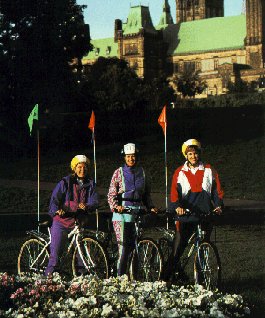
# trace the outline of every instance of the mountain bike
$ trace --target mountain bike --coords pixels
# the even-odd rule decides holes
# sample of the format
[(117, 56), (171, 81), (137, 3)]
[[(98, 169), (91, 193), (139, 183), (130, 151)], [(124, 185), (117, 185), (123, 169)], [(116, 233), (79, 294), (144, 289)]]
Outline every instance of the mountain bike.
[(159, 280), (161, 277), (163, 263), (162, 254), (159, 247), (152, 238), (148, 238), (143, 236), (143, 229), (142, 225), (144, 216), (146, 214), (146, 210), (141, 210), (129, 208), (125, 208), (123, 212), (134, 216), (135, 236), (134, 244), (134, 248), (132, 252), (131, 257), (129, 268), (129, 275), (132, 280), (145, 281), (153, 282)]
[[(207, 289), (212, 290), (216, 288), (220, 287), (221, 277), (221, 263), (217, 247), (214, 243), (205, 239), (206, 232), (202, 230), (202, 222), (211, 216), (202, 216), (199, 218), (195, 217), (197, 224), (195, 230), (189, 239), (188, 244), (182, 257), (181, 258), (181, 266), (185, 271), (190, 263), (189, 261), (193, 254), (193, 278), (195, 283), (203, 286)], [(159, 241), (160, 246), (165, 260), (167, 261), (173, 247), (173, 240), (174, 236), (172, 230), (160, 228), (160, 232), (162, 233), (162, 237)], [(179, 220), (187, 222), (188, 218), (193, 216), (191, 212), (188, 210), (184, 217), (179, 217)]]
[[(74, 276), (87, 273), (95, 275), (100, 278), (104, 278), (108, 277), (108, 258), (107, 254), (102, 246), (98, 241), (96, 237), (95, 238), (87, 236), (86, 231), (76, 222), (75, 226), (68, 235), (69, 242), (67, 248), (60, 261), (62, 263), (66, 256), (70, 254), (72, 257), (71, 262), (72, 272)], [(19, 252), (17, 265), (18, 273), (19, 274), (26, 272), (33, 272), (43, 274), (48, 264), (49, 256), (49, 250), (51, 241), (50, 222), (40, 223), (40, 227), (47, 227), (48, 234), (38, 231), (33, 230), (25, 232), (31, 237), (25, 241), (22, 245)], [(81, 260), (83, 265), (83, 269), (79, 269), (77, 260), (78, 256)]]

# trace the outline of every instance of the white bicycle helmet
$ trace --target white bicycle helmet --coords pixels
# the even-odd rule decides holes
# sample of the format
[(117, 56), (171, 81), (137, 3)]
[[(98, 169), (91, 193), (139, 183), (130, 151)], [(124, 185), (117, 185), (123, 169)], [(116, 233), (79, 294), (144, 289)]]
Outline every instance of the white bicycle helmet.
[(129, 143), (124, 145), (122, 150), (121, 151), (122, 154), (126, 155), (130, 154), (134, 154), (138, 152), (138, 150), (135, 145), (134, 143)]

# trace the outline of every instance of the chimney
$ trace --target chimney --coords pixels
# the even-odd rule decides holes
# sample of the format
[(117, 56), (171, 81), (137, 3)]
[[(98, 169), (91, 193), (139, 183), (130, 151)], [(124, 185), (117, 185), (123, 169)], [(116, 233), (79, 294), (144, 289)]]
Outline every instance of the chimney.
[(122, 21), (119, 19), (115, 19), (115, 23), (114, 38), (114, 42), (117, 42), (118, 40), (118, 36), (120, 31), (122, 31)]

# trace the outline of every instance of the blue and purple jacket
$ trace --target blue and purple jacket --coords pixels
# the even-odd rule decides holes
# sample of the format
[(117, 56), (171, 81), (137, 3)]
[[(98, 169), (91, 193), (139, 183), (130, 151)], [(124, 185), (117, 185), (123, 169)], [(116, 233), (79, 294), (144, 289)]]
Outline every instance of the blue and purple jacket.
[[(123, 214), (115, 213), (115, 207), (120, 205), (133, 208), (138, 209), (145, 207), (149, 209), (154, 207), (153, 203), (151, 199), (151, 191), (149, 183), (146, 179), (145, 173), (142, 167), (136, 167), (138, 166), (130, 167), (126, 165), (114, 171), (111, 181), (108, 194), (108, 201), (110, 208), (113, 213), (113, 221), (121, 221), (130, 222), (134, 219), (128, 214)], [(117, 197), (119, 198), (117, 201)]]
[(84, 203), (88, 210), (95, 210), (98, 205), (98, 196), (95, 188), (95, 184), (92, 180), (88, 178), (84, 179), (84, 182), (82, 186), (80, 186), (77, 180), (76, 176), (69, 175), (63, 178), (56, 186), (53, 191), (50, 202), (49, 209), (49, 214), (53, 219), (55, 221), (62, 223), (66, 227), (73, 227), (75, 223), (74, 217), (60, 217), (54, 213), (60, 209), (62, 209), (66, 212), (76, 212), (78, 208), (79, 203)]

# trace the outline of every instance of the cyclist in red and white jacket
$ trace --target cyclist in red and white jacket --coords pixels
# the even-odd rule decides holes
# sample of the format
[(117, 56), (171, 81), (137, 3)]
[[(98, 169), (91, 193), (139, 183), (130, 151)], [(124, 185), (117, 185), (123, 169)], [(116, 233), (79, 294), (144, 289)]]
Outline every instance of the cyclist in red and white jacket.
[[(170, 211), (174, 216), (176, 223), (176, 227), (173, 250), (169, 262), (168, 271), (166, 275), (166, 280), (174, 277), (176, 270), (180, 276), (184, 274), (180, 263), (180, 259), (187, 245), (188, 240), (194, 230), (196, 223), (196, 217), (203, 215), (208, 215), (213, 211), (217, 214), (222, 214), (223, 198), (223, 192), (217, 171), (209, 164), (204, 164), (201, 160), (201, 145), (199, 141), (195, 139), (190, 139), (182, 144), (182, 152), (186, 160), (184, 164), (176, 169), (172, 178)], [(212, 230), (212, 222), (207, 222), (203, 225), (206, 232), (206, 237), (209, 238)], [(185, 222), (180, 220), (182, 215), (183, 217), (188, 209), (194, 215), (185, 219)]]

